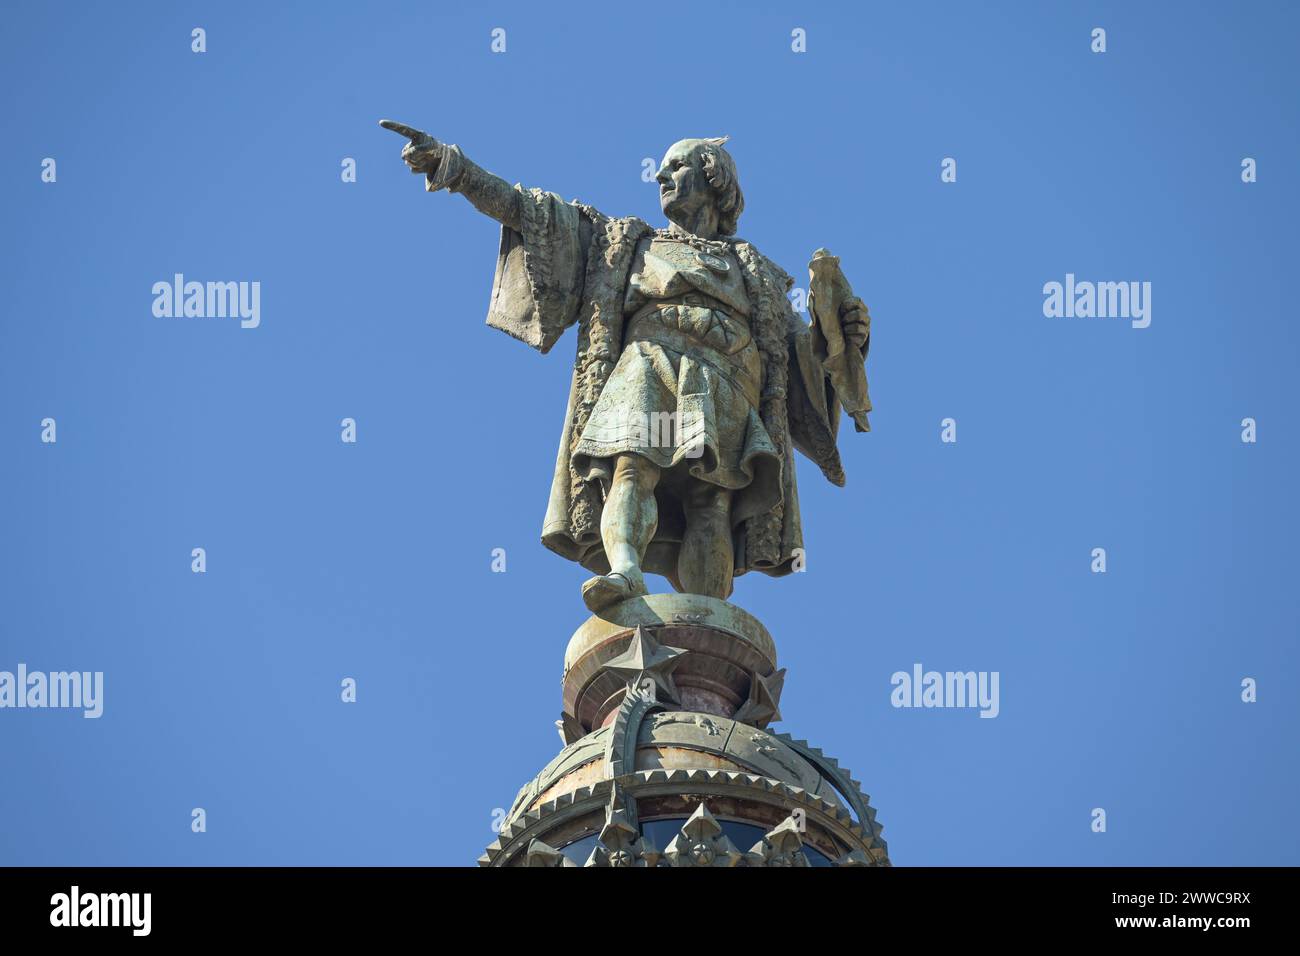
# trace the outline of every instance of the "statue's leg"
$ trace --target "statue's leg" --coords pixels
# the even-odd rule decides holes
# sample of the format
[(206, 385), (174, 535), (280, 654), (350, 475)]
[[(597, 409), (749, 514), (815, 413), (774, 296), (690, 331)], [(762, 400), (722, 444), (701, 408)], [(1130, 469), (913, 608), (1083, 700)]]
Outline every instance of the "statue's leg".
[(660, 475), (659, 467), (647, 459), (631, 453), (617, 455), (609, 492), (602, 511), (601, 524), (602, 542), (611, 573), (590, 579), (583, 586), (584, 601), (591, 610), (596, 611), (630, 597), (647, 593), (641, 566), (645, 552), (657, 529), (658, 513), (655, 491)]
[(678, 577), (685, 592), (725, 599), (730, 596), (733, 587), (734, 561), (730, 516), (732, 494), (731, 490), (695, 480), (684, 493), (682, 501), (685, 517), (685, 529), (678, 564)]

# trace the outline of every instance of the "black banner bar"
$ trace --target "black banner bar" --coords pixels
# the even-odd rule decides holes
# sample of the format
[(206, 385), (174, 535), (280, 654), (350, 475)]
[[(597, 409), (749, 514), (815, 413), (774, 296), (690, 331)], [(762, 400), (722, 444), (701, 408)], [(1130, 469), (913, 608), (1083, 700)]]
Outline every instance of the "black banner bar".
[[(75, 933), (79, 943), (134, 939), (208, 943), (287, 938), (327, 942), (380, 940), (431, 929), (431, 919), (444, 928), (486, 916), (494, 920), (495, 932), (529, 932), (522, 918), (542, 913), (553, 931), (566, 910), (583, 922), (577, 900), (621, 899), (644, 908), (641, 922), (716, 920), (719, 933), (748, 933), (780, 914), (813, 933), (822, 926), (872, 934), (894, 924), (923, 932), (927, 939), (951, 935), (987, 941), (1048, 936), (1107, 936), (1183, 942), (1196, 938), (1228, 943), (1260, 929), (1282, 930), (1296, 872), (1284, 868), (978, 869), (899, 867), (785, 874), (747, 872), (679, 874), (533, 873), (506, 870), (395, 868), (0, 868), (0, 919), (7, 939), (41, 936), (51, 941)], [(730, 928), (723, 924), (741, 913), (717, 905), (734, 898), (754, 906), (750, 916)], [(691, 888), (687, 895), (673, 895), (684, 884)]]

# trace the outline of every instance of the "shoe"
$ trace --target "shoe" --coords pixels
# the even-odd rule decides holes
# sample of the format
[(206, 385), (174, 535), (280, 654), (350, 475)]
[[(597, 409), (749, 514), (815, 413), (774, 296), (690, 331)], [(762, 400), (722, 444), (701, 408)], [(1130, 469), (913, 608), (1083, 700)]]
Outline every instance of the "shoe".
[(632, 584), (626, 576), (618, 572), (612, 572), (607, 575), (598, 575), (585, 582), (582, 588), (582, 597), (588, 609), (595, 613), (634, 597)]

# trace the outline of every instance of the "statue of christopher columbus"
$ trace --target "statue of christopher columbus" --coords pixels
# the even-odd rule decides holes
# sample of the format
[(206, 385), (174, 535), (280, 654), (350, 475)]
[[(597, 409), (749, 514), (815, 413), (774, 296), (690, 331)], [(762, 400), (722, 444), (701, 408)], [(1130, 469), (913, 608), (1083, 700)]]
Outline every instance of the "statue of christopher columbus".
[(745, 202), (725, 138), (684, 139), (669, 147), (655, 176), (669, 227), (658, 229), (635, 217), (616, 218), (544, 191), (511, 185), (468, 160), (460, 148), (386, 119), (381, 125), (409, 138), (401, 156), (413, 172), (424, 174), (428, 191), (454, 191), (501, 224), (501, 239), (487, 322), (545, 354), (571, 324), (579, 326), (573, 376), (542, 536), (545, 546), (595, 573), (581, 588), (585, 604), (594, 612), (647, 592), (644, 572), (661, 573), (679, 591), (726, 599), (735, 576), (755, 569), (774, 576), (788, 574), (803, 549), (793, 452), (798, 448), (837, 486), (845, 483), (836, 438), (841, 407), (864, 432), (870, 407), (864, 364), (869, 344), (870, 315), (841, 273), (838, 259), (819, 249), (810, 263), (809, 322), (801, 321), (788, 298), (794, 279), (735, 232)]

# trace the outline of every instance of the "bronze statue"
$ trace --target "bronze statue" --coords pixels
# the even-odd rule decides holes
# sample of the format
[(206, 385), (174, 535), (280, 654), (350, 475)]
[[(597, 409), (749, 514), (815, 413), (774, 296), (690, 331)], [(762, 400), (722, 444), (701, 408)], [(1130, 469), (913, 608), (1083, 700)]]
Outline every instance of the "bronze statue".
[(788, 297), (794, 279), (734, 233), (745, 203), (725, 138), (683, 139), (667, 150), (656, 176), (669, 228), (657, 230), (636, 217), (615, 218), (541, 190), (514, 187), (468, 160), (460, 149), (403, 124), (385, 120), (380, 124), (410, 139), (401, 156), (413, 172), (426, 175), (426, 190), (458, 192), (503, 227), (487, 323), (546, 353), (569, 325), (579, 325), (572, 385), (542, 537), (544, 545), (596, 573), (582, 588), (584, 601), (593, 612), (647, 592), (642, 572), (662, 573), (678, 591), (726, 599), (736, 575), (755, 569), (776, 577), (791, 572), (803, 553), (793, 449), (800, 449), (837, 486), (845, 482), (835, 438), (841, 405), (863, 432), (870, 408), (864, 364), (869, 344), (870, 314), (840, 272), (838, 259), (819, 249), (810, 264), (809, 323), (801, 322)]

